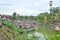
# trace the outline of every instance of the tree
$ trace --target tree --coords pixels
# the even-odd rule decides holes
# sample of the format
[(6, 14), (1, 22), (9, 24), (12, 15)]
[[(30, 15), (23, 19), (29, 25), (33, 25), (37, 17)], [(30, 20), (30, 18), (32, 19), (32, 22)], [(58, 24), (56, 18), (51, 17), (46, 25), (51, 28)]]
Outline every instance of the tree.
[(60, 8), (58, 7), (54, 7), (52, 8), (51, 9), (51, 14), (53, 16), (51, 16), (53, 20), (55, 16), (55, 19), (59, 19), (60, 15)]
[(16, 14), (16, 19), (20, 19), (20, 15), (18, 14)]
[(24, 16), (25, 19), (28, 19), (28, 16)]
[(12, 16), (13, 16), (13, 19), (16, 19), (16, 12), (14, 12)]
[(51, 14), (56, 15), (54, 14), (60, 14), (59, 11), (60, 13), (60, 11), (59, 7), (52, 7), (51, 10)]
[(29, 19), (34, 19), (34, 16), (28, 16)]
[(43, 12), (45, 13), (41, 13), (38, 15), (38, 19), (42, 20), (43, 21), (45, 20), (43, 19), (48, 17), (48, 12)]

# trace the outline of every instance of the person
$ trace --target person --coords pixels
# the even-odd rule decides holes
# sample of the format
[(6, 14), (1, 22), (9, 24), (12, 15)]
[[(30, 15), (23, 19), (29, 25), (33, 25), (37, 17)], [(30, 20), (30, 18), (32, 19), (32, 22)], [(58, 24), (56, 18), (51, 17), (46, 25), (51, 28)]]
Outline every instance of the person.
[(4, 37), (3, 36), (1, 32), (0, 33), (0, 38)]
[(0, 21), (0, 27), (2, 27), (2, 23)]
[(36, 25), (32, 25), (32, 28), (36, 27), (34, 26)]
[(0, 17), (1, 19), (1, 14)]

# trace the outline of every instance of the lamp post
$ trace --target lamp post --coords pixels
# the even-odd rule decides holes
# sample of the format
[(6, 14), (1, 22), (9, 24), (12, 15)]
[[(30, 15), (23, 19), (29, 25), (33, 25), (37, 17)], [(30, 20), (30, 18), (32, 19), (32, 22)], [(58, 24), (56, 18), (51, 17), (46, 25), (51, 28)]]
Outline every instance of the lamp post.
[(50, 15), (51, 13), (51, 9), (53, 2), (52, 0), (49, 1), (50, 9)]
[(50, 8), (50, 12), (51, 18), (51, 20), (53, 16), (52, 13), (51, 9), (52, 7), (53, 1), (51, 0), (49, 2)]
[[(53, 2), (52, 0), (49, 1), (50, 10), (50, 15), (53, 16), (51, 14), (52, 14), (51, 10)], [(52, 17), (51, 18), (51, 22), (53, 22), (52, 19)], [(52, 25), (51, 23), (51, 29), (52, 27), (53, 23)]]

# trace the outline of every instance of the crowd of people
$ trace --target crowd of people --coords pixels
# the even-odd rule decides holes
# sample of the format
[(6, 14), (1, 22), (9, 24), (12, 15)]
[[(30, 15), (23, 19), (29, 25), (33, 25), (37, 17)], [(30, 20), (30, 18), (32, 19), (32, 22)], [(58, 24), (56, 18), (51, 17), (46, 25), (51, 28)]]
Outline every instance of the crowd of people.
[[(9, 22), (11, 22), (19, 28), (26, 29), (35, 28), (36, 26), (36, 21), (31, 19), (23, 19), (17, 20), (17, 19), (12, 21), (12, 20), (8, 18), (8, 17), (4, 15), (0, 15), (0, 18), (2, 18)], [(2, 26), (2, 23), (0, 21), (0, 26)]]
[(20, 28), (24, 29), (28, 29), (36, 27), (35, 21), (33, 20), (27, 20), (21, 19), (23, 20), (15, 20), (14, 23), (16, 25)]

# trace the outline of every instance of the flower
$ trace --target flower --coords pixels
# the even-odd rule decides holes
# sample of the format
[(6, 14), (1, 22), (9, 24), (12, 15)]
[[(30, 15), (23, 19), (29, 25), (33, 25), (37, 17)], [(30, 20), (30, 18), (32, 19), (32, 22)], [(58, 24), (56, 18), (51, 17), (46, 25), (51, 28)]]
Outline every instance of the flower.
[(40, 40), (45, 40), (47, 39), (40, 37), (42, 38), (37, 39)]
[(37, 38), (39, 40), (46, 40), (45, 36), (41, 33), (37, 32), (33, 33), (35, 34), (28, 34), (28, 39), (32, 39), (33, 37), (33, 39)]
[(45, 38), (43, 34), (38, 32), (37, 32), (33, 34), (37, 37), (39, 37), (38, 40), (45, 40)]
[(30, 39), (34, 36), (32, 34), (28, 34), (28, 38)]
[(36, 32), (35, 34), (34, 32), (34, 36), (39, 37), (40, 37), (40, 33), (38, 32)]

